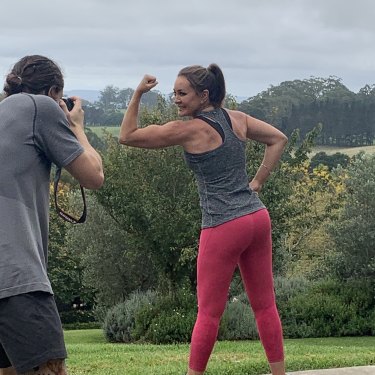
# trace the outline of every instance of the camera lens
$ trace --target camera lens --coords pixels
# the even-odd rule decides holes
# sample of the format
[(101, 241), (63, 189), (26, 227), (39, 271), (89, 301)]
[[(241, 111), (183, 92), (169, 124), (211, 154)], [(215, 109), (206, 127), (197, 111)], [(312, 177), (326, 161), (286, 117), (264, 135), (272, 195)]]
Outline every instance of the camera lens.
[(62, 99), (65, 103), (69, 112), (70, 111), (73, 109), (74, 105), (74, 101), (70, 98), (62, 98)]

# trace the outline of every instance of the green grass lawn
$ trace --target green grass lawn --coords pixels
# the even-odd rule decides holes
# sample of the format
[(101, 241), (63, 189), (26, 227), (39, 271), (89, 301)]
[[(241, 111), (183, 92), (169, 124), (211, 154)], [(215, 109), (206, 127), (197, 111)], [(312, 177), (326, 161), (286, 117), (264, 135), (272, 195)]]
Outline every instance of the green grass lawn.
[[(90, 374), (95, 375), (185, 375), (189, 347), (187, 344), (171, 345), (112, 344), (105, 341), (101, 330), (79, 330), (77, 331), (65, 331), (65, 337), (69, 354), (67, 363), (70, 375)], [(288, 371), (292, 371), (325, 368), (346, 367), (375, 364), (375, 337), (357, 337), (353, 338), (295, 339), (285, 340), (285, 348)], [(207, 370), (207, 375), (256, 375), (269, 373), (262, 347), (258, 341), (235, 341), (233, 342), (218, 342), (211, 357)]]

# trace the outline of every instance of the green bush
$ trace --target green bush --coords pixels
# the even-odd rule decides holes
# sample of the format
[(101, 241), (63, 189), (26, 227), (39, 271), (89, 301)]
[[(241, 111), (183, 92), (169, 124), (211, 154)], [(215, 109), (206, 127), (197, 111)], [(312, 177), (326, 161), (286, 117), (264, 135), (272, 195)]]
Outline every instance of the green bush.
[(276, 297), (276, 302), (280, 310), (283, 305), (287, 303), (293, 297), (302, 293), (306, 292), (310, 286), (310, 281), (303, 277), (294, 277), (290, 278), (280, 277), (276, 277), (274, 281), (274, 285)]
[[(240, 280), (236, 280), (236, 283), (232, 283), (231, 288), (231, 299), (227, 306), (220, 324), (219, 334), (218, 336), (220, 340), (237, 340), (258, 339), (258, 333), (253, 312), (249, 304), (247, 294), (243, 290)], [(276, 298), (277, 303), (281, 316), (281, 311), (288, 303), (291, 298), (306, 291), (309, 285), (308, 280), (300, 277), (288, 279), (287, 278), (277, 277), (274, 282), (275, 286)], [(234, 291), (240, 292), (238, 295), (234, 295)]]
[(375, 324), (373, 319), (375, 306), (374, 287), (370, 281), (362, 280), (358, 280), (342, 282), (332, 280), (316, 282), (308, 290), (293, 297), (286, 303), (281, 311), (285, 337), (295, 338), (341, 336), (355, 336), (370, 335), (374, 332)]
[[(282, 323), (285, 337), (292, 338), (368, 335), (372, 335), (375, 331), (375, 302), (374, 283), (369, 280), (353, 280), (345, 282), (334, 280), (321, 280), (317, 282), (311, 282), (304, 278), (275, 278), (275, 284), (276, 300)], [(220, 326), (219, 339), (228, 340), (254, 339), (258, 337), (255, 321), (245, 293), (241, 293), (237, 297), (232, 297), (224, 313)]]
[(342, 305), (341, 301), (339, 296), (331, 295), (315, 291), (306, 295), (301, 295), (293, 299), (290, 304), (291, 310), (295, 314), (291, 314), (291, 318), (294, 320), (293, 325), (286, 325), (284, 331), (287, 336), (300, 337), (312, 337), (310, 336), (320, 337), (339, 336), (339, 329), (350, 320), (353, 312), (346, 306)]
[(188, 342), (190, 338), (193, 327), (196, 317), (196, 296), (186, 289), (181, 289), (165, 295), (159, 295), (154, 304), (150, 305), (146, 305), (137, 312), (135, 319), (135, 327), (132, 336), (134, 340), (144, 341), (159, 344), (165, 344), (183, 342)]
[(220, 326), (218, 338), (220, 340), (235, 340), (256, 339), (258, 338), (258, 334), (254, 316), (252, 310), (247, 302), (243, 302), (237, 298), (235, 298), (230, 302), (229, 302), (226, 308), (221, 321)]
[(154, 302), (158, 293), (151, 291), (145, 292), (133, 292), (126, 301), (116, 305), (108, 311), (104, 321), (103, 328), (106, 339), (111, 342), (132, 342), (132, 335), (135, 324), (135, 317), (138, 311), (142, 309), (145, 306), (151, 306)]
[(145, 338), (147, 341), (155, 344), (162, 344), (185, 343), (190, 341), (192, 331), (196, 317), (195, 311), (180, 311), (177, 309), (173, 311), (162, 311), (159, 315), (154, 317), (146, 333)]
[[(341, 282), (333, 280), (325, 280), (313, 283), (301, 278), (296, 279), (275, 279), (275, 286), (278, 306), (285, 337), (294, 338), (373, 335), (375, 331), (375, 305), (374, 282), (366, 280), (353, 280), (349, 282)], [(152, 292), (132, 294), (129, 299), (109, 310), (105, 319), (104, 326), (105, 335), (109, 341), (118, 342), (148, 342), (156, 344), (165, 344), (185, 342), (189, 342), (196, 317), (196, 297), (190, 290), (182, 288), (167, 294)], [(248, 340), (259, 338), (254, 317), (245, 293), (241, 293), (236, 297), (232, 297), (226, 308), (221, 321), (218, 338), (222, 340)]]
[(329, 168), (330, 172), (333, 168), (337, 168), (338, 164), (345, 168), (346, 167), (347, 167), (350, 162), (350, 158), (348, 155), (338, 152), (332, 155), (327, 155), (326, 152), (318, 152), (312, 157), (310, 162), (309, 171), (311, 171), (315, 168), (322, 164), (322, 165), (326, 165)]
[(107, 340), (111, 342), (131, 342), (140, 341), (161, 344), (184, 342), (189, 341), (196, 316), (196, 302), (195, 295), (185, 289), (181, 289), (165, 295), (150, 291), (133, 293), (126, 301), (115, 306), (108, 311), (104, 321), (103, 329)]

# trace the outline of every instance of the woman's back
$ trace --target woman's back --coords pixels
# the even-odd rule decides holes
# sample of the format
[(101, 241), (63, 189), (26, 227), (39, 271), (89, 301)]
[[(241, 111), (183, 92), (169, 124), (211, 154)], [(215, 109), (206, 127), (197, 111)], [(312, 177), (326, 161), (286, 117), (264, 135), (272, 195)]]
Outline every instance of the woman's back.
[(234, 133), (228, 113), (224, 109), (218, 108), (212, 111), (204, 112), (195, 117), (206, 122), (205, 126), (211, 126), (215, 131), (219, 133), (222, 139), (222, 143), (216, 148), (212, 150), (200, 153), (192, 153), (185, 151), (185, 160), (196, 176), (200, 198), (200, 204), (202, 211), (202, 227), (211, 227), (258, 210), (265, 207), (256, 194), (250, 190), (248, 177), (246, 171), (246, 142), (242, 140)]

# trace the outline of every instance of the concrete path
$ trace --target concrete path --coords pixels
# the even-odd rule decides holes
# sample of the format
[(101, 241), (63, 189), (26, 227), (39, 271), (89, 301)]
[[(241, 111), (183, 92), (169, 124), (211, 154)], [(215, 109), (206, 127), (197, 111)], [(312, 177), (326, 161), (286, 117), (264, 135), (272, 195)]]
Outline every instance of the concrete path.
[(331, 369), (313, 370), (311, 370), (292, 372), (287, 372), (288, 375), (375, 375), (375, 366), (360, 366), (358, 367), (335, 368)]

